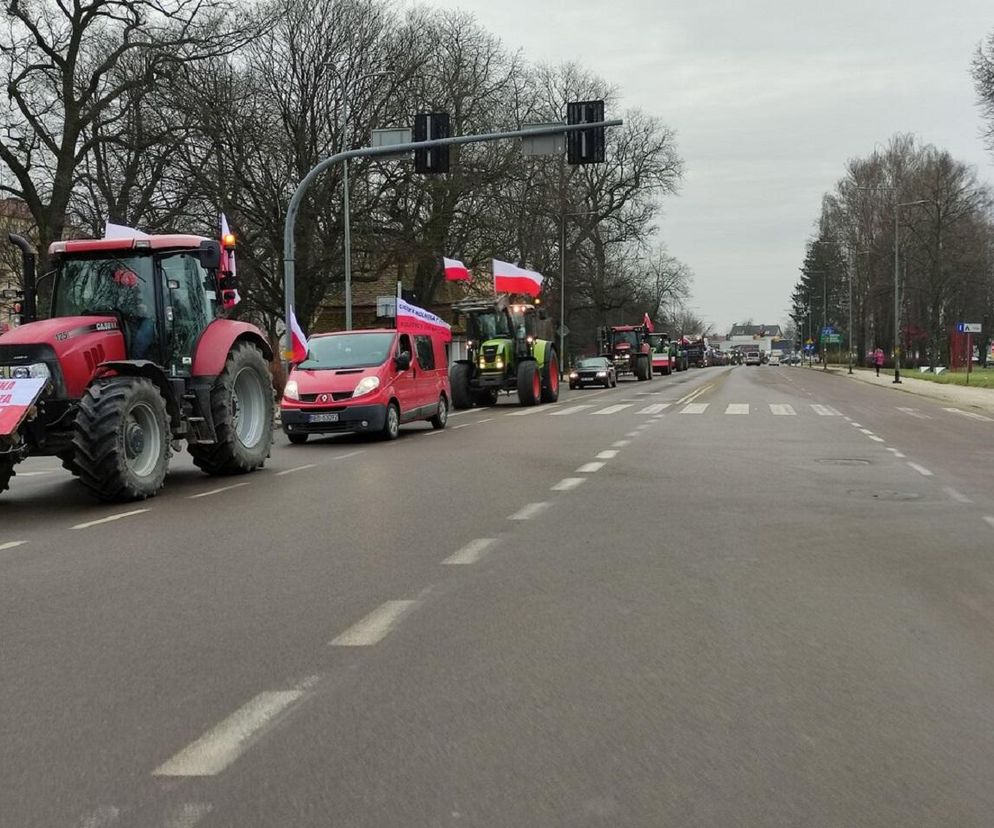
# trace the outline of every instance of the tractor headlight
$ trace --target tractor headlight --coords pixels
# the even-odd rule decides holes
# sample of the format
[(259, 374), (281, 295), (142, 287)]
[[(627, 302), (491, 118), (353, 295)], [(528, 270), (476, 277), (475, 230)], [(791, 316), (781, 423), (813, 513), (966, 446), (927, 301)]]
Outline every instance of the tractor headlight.
[(479, 359), (478, 363), (480, 368), (482, 369), (486, 367), (486, 361), (485, 359), (482, 355)]
[(299, 391), (297, 382), (294, 380), (289, 380), (285, 386), (283, 395), (286, 399), (293, 400), (299, 400)]
[(359, 397), (372, 392), (378, 388), (380, 384), (380, 379), (376, 376), (368, 376), (361, 380), (356, 387), (352, 395), (353, 398)]
[(504, 367), (504, 362), (502, 358), (498, 357), (496, 360), (495, 365), (496, 368), (501, 369)]
[(49, 379), (51, 375), (49, 368), (46, 363), (36, 363), (32, 364), (13, 367), (10, 373), (11, 379), (18, 379), (41, 378)]

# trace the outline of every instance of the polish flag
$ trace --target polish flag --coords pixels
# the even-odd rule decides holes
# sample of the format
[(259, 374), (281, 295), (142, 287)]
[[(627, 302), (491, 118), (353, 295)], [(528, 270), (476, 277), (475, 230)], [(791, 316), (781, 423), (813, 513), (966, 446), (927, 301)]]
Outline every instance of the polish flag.
[(647, 312), (644, 315), (643, 324), (650, 333), (654, 332), (654, 327), (652, 322)]
[(291, 338), (291, 352), (290, 361), (294, 363), (299, 363), (305, 360), (307, 356), (307, 340), (296, 318), (293, 308), (291, 307), (290, 311), (289, 326)]
[(494, 285), (496, 293), (523, 294), (534, 297), (538, 296), (542, 288), (543, 276), (539, 273), (518, 267), (512, 264), (494, 259), (493, 263)]
[(463, 263), (458, 260), (443, 257), (444, 272), (446, 280), (451, 281), (467, 281), (471, 279), (470, 273)]

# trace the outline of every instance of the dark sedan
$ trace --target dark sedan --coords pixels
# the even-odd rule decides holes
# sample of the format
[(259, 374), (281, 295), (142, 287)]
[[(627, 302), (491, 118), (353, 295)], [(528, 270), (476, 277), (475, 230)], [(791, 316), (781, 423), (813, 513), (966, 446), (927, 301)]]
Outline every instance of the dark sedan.
[(617, 386), (616, 372), (612, 363), (606, 357), (591, 357), (579, 361), (574, 369), (569, 375), (569, 388), (574, 389), (581, 388), (588, 385), (600, 385), (606, 388)]

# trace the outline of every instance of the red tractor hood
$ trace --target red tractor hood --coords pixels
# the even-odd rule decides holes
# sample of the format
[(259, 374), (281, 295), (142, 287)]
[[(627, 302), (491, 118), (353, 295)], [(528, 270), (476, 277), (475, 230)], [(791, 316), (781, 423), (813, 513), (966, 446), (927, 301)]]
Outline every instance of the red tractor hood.
[(63, 317), (38, 321), (18, 326), (0, 336), (0, 344), (13, 345), (50, 344), (59, 352), (61, 344), (79, 336), (110, 330), (119, 330), (119, 323), (116, 317), (111, 316), (83, 316)]

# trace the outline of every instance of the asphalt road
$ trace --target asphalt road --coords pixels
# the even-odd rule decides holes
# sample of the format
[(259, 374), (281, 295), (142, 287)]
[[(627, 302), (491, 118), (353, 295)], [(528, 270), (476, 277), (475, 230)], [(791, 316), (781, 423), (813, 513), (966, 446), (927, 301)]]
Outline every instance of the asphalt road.
[(280, 437), (265, 471), (241, 478), (207, 479), (178, 455), (161, 496), (134, 506), (97, 505), (50, 459), (27, 461), (0, 502), (0, 826), (187, 828), (194, 826), (470, 826), (991, 825), (994, 802), (994, 502), (990, 491), (994, 420), (805, 368), (710, 368), (603, 391), (564, 392), (558, 405), (524, 410), (508, 404), (456, 415), (443, 433), (412, 425), (392, 444), (342, 436), (291, 447)]

